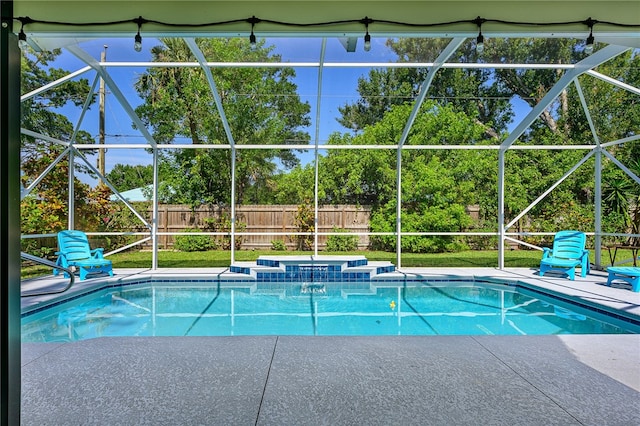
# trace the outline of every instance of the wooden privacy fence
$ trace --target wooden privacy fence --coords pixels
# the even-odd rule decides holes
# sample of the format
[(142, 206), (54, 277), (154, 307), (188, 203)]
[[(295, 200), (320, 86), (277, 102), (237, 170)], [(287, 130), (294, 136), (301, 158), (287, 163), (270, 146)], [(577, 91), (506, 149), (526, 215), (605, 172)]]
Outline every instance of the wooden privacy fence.
[[(296, 223), (298, 205), (242, 205), (236, 207), (237, 225), (246, 226), (242, 232), (250, 233), (275, 232), (285, 233), (288, 235), (242, 235), (241, 249), (267, 249), (272, 247), (272, 241), (280, 240), (284, 242), (288, 249), (294, 249), (297, 245), (297, 237), (291, 234), (300, 231)], [(193, 210), (187, 205), (158, 205), (158, 231), (162, 233), (167, 232), (183, 232), (188, 229), (198, 228), (203, 231), (208, 231), (207, 227), (212, 220), (219, 220), (225, 216), (229, 217), (230, 209), (223, 209), (205, 206)], [(348, 230), (350, 232), (368, 232), (371, 209), (367, 206), (343, 205), (319, 207), (318, 216), (318, 232), (331, 232), (334, 227)], [(173, 247), (174, 236), (162, 235), (159, 239), (159, 247), (164, 249)], [(366, 249), (369, 244), (369, 236), (363, 235), (358, 237), (358, 249)], [(318, 239), (320, 248), (325, 248), (327, 236), (319, 235)]]

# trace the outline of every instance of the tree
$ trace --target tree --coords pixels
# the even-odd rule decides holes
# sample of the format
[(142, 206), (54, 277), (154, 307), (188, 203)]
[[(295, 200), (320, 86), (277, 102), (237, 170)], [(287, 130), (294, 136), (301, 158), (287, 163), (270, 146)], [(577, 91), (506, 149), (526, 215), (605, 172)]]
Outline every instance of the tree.
[[(464, 208), (486, 198), (496, 200), (495, 189), (497, 167), (494, 154), (483, 150), (430, 150), (406, 149), (402, 151), (401, 176), (402, 183), (401, 208), (402, 230), (406, 232), (450, 232), (468, 229), (471, 219)], [(328, 155), (320, 160), (320, 184), (325, 194), (322, 203), (352, 203), (372, 206), (371, 230), (375, 232), (395, 232), (396, 214), (397, 153), (395, 149), (353, 150), (328, 150)], [(480, 145), (488, 143), (484, 126), (451, 105), (443, 106), (428, 100), (420, 110), (409, 134), (407, 145), (442, 145), (454, 142), (463, 145)], [(362, 133), (355, 136), (334, 134), (329, 143), (361, 145), (395, 145), (413, 108), (411, 104), (393, 106), (378, 123), (365, 127)], [(461, 238), (407, 236), (402, 239), (402, 250), (414, 252), (435, 252), (459, 250), (465, 246)], [(395, 236), (373, 236), (371, 240), (374, 248), (395, 251)]]
[[(495, 143), (506, 136), (506, 125), (513, 114), (510, 100), (521, 99), (533, 107), (544, 97), (563, 74), (564, 70), (507, 69), (477, 70), (440, 69), (427, 94), (438, 104), (450, 106), (485, 126), (485, 135), (493, 137)], [(584, 151), (551, 150), (537, 151), (508, 151), (506, 159), (506, 217), (508, 222), (535, 200), (585, 155)], [(361, 97), (355, 104), (343, 106), (341, 122), (345, 127), (360, 129), (378, 122), (396, 105), (409, 102), (414, 98), (427, 70), (391, 68), (387, 70), (372, 70), (367, 78), (361, 78), (357, 87)], [(594, 166), (591, 160), (576, 171), (523, 218), (522, 226), (532, 226), (537, 230), (549, 231), (568, 226), (592, 227), (593, 223)], [(636, 134), (640, 125), (640, 108), (634, 108), (640, 99), (637, 95), (590, 76), (580, 76), (580, 82), (600, 141), (612, 141)], [(450, 60), (459, 62), (482, 61), (501, 63), (506, 58), (513, 62), (571, 64), (585, 58), (584, 44), (564, 39), (490, 39), (485, 45), (484, 56), (478, 57), (472, 50), (472, 43), (464, 43)], [(569, 85), (519, 139), (517, 144), (563, 145), (580, 144), (594, 144), (594, 137), (585, 116), (576, 85)], [(398, 61), (433, 61), (449, 40), (442, 39), (400, 39), (386, 42), (398, 56)], [(599, 66), (598, 71), (637, 88), (640, 84), (639, 61), (637, 52), (630, 51)], [(633, 142), (608, 149), (626, 165), (640, 156), (640, 144)], [(496, 221), (497, 209), (495, 198), (482, 195), (478, 197), (484, 219)], [(606, 162), (602, 175), (626, 179), (610, 162)], [(491, 178), (493, 189), (486, 188), (481, 194), (496, 194), (495, 180)], [(570, 207), (576, 214), (567, 213)]]
[[(265, 203), (286, 204), (302, 204), (307, 200), (314, 200), (315, 170), (313, 164), (298, 165), (286, 173), (280, 173), (274, 176), (274, 183), (270, 198), (264, 201)], [(320, 199), (324, 199), (325, 195), (321, 187), (319, 188), (318, 195)]]
[[(292, 81), (295, 74), (291, 68), (249, 68), (235, 67), (212, 70), (232, 136), (236, 145), (250, 144), (263, 145), (308, 142), (310, 136), (298, 129), (309, 124), (310, 105), (301, 102)], [(152, 129), (154, 138), (160, 143), (170, 143), (185, 137), (194, 145), (229, 143), (222, 120), (202, 70), (184, 67), (170, 68), (150, 68), (137, 80), (136, 89), (145, 102), (136, 109), (142, 121)], [(227, 150), (206, 149), (171, 150), (163, 155), (163, 171), (169, 191), (162, 192), (161, 197), (167, 200), (195, 205), (203, 203), (226, 204), (230, 203), (231, 153)], [(236, 154), (236, 203), (254, 200), (261, 192), (259, 188), (269, 187), (278, 162), (288, 169), (299, 162), (292, 150), (256, 150), (238, 150)], [(196, 39), (197, 45), (209, 61), (280, 61), (279, 56), (272, 54), (273, 47), (265, 47), (262, 41), (254, 51), (243, 39)], [(184, 41), (180, 39), (162, 39), (163, 45), (154, 47), (152, 53), (154, 61), (196, 60)]]
[(153, 165), (136, 165), (134, 166), (122, 164), (116, 164), (111, 171), (107, 173), (105, 177), (114, 187), (120, 191), (124, 191), (146, 186), (152, 184), (153, 180)]
[[(487, 43), (483, 56), (488, 62), (501, 63), (505, 57), (516, 63), (542, 63), (569, 64), (574, 63), (585, 57), (584, 47), (572, 39), (544, 38), (496, 38)], [(494, 70), (493, 75), (504, 93), (511, 97), (517, 97), (533, 108), (548, 93), (551, 88), (564, 73), (563, 69), (549, 69), (503, 68)], [(570, 128), (567, 124), (569, 102), (568, 91), (564, 89), (553, 107), (542, 112), (540, 121), (532, 126), (543, 125), (555, 133), (559, 132), (569, 136)], [(564, 127), (559, 125), (558, 120), (565, 123)]]
[[(490, 71), (482, 69), (440, 69), (429, 88), (428, 97), (441, 104), (451, 106), (458, 111), (463, 111), (485, 126), (485, 131), (488, 136), (495, 138), (504, 130), (512, 115), (507, 95), (492, 77)], [(342, 116), (338, 121), (346, 128), (359, 130), (378, 121), (395, 105), (413, 102), (429, 70), (413, 68), (401, 69), (390, 68), (370, 70), (368, 78), (360, 78), (358, 82), (358, 92), (361, 98), (354, 104), (347, 104), (339, 109)], [(433, 62), (449, 42), (449, 39), (419, 39), (403, 38), (387, 40), (387, 44), (398, 56), (398, 62)], [(450, 61), (469, 62), (478, 60), (473, 42), (465, 42), (455, 53)]]
[[(598, 139), (602, 142), (610, 142), (636, 135), (640, 129), (640, 96), (590, 76), (582, 76), (580, 81)], [(618, 167), (606, 158), (603, 169), (603, 198), (604, 224), (610, 232), (625, 232), (634, 230), (634, 223), (640, 223), (640, 215), (634, 215), (634, 201), (640, 194), (640, 186)], [(599, 66), (597, 71), (617, 80), (635, 87), (640, 87), (640, 56), (637, 51), (629, 51)], [(632, 141), (624, 144), (614, 145), (606, 149), (618, 160), (640, 177), (640, 142)], [(594, 139), (590, 128), (584, 117), (584, 112), (570, 104), (569, 116), (572, 128), (580, 129), (585, 139)], [(636, 224), (635, 229), (640, 229)]]
[[(61, 107), (70, 104), (82, 106), (90, 93), (90, 87), (86, 79), (66, 82), (23, 101), (21, 105), (21, 126), (47, 136), (66, 142), (72, 141), (74, 127), (65, 115), (60, 112)], [(68, 218), (68, 182), (69, 168), (68, 161), (62, 160), (43, 178), (35, 189), (21, 203), (21, 231), (25, 234), (35, 234), (56, 232), (66, 227)], [(21, 140), (21, 182), (24, 187), (30, 186), (63, 151), (64, 147), (45, 139), (22, 135)], [(68, 74), (65, 70), (51, 67), (50, 63), (62, 52), (58, 49), (51, 52), (30, 52), (22, 54), (21, 73), (21, 93), (26, 94)], [(74, 203), (78, 220), (96, 224), (89, 219), (94, 218), (89, 186), (75, 179)], [(36, 254), (45, 255), (53, 251), (49, 246), (51, 242), (34, 240), (23, 240), (23, 250)], [(91, 135), (84, 131), (78, 131), (74, 140), (79, 143), (93, 143)]]
[[(388, 201), (388, 197), (392, 196), (395, 192), (396, 180), (395, 165), (397, 153), (393, 150), (329, 150), (327, 156), (322, 158), (320, 164), (320, 184), (325, 195), (323, 202), (329, 204), (345, 204), (368, 205), (376, 207)], [(369, 145), (376, 144), (392, 144), (394, 135), (398, 122), (395, 116), (389, 116), (377, 124), (365, 128), (364, 132), (358, 136), (332, 134), (328, 144), (340, 144), (344, 145), (359, 144)]]

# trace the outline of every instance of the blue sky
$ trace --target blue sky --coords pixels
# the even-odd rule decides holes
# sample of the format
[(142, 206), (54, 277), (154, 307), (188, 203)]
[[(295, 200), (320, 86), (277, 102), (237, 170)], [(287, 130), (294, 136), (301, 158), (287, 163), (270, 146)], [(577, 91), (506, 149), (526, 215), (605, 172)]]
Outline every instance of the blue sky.
[[(319, 137), (321, 144), (325, 142), (331, 133), (349, 131), (337, 123), (336, 118), (340, 116), (338, 108), (346, 103), (352, 103), (358, 98), (357, 83), (359, 77), (368, 75), (370, 67), (364, 66), (352, 68), (323, 68), (323, 79)], [(347, 52), (338, 39), (327, 39), (325, 63), (395, 62), (396, 56), (385, 45), (386, 38), (373, 38), (371, 51), (364, 52), (362, 39), (358, 40), (356, 52)], [(107, 45), (107, 62), (151, 61), (149, 49), (160, 43), (154, 39), (143, 39), (143, 52), (134, 52), (132, 39), (89, 40), (80, 44), (93, 58), (99, 59), (105, 44)], [(131, 127), (131, 120), (107, 88), (107, 97), (105, 110), (107, 143), (138, 143), (146, 146), (145, 139)], [(321, 53), (321, 38), (303, 38), (287, 39), (266, 39), (268, 45), (273, 44), (275, 48), (274, 53), (280, 54), (285, 62), (319, 62)], [(312, 122), (306, 130), (314, 139), (318, 85), (318, 69), (314, 67), (298, 67), (296, 73), (295, 82), (302, 100), (308, 102), (311, 107), (310, 117)], [(121, 68), (111, 67), (109, 73), (134, 109), (141, 101), (134, 88), (134, 83), (145, 68)], [(121, 163), (133, 165), (151, 163), (151, 156), (143, 150), (109, 149), (106, 154), (107, 172), (116, 164)], [(85, 117), (82, 128), (98, 138), (98, 107), (96, 103)], [(85, 64), (66, 51), (53, 65), (72, 71), (82, 68)], [(79, 108), (65, 108), (65, 112), (75, 124), (81, 114)], [(515, 106), (518, 117), (531, 109), (524, 103)], [(90, 72), (83, 75), (92, 83), (96, 73)], [(312, 153), (302, 156), (302, 162), (312, 159)], [(84, 181), (92, 184), (97, 182), (88, 177), (82, 177)], [(91, 156), (91, 161), (95, 162), (95, 156)]]
[[(324, 69), (319, 139), (324, 142), (332, 132), (345, 130), (335, 119), (339, 116), (338, 107), (357, 99), (357, 81), (360, 76), (368, 74), (369, 67), (344, 69), (340, 68)], [(99, 59), (105, 44), (107, 45), (107, 62), (128, 61), (151, 61), (150, 48), (160, 43), (155, 39), (143, 39), (143, 52), (134, 52), (131, 39), (112, 39), (83, 42), (81, 46), (94, 58)], [(145, 143), (144, 138), (131, 127), (131, 120), (107, 87), (106, 109), (105, 107), (107, 143)], [(356, 52), (348, 53), (337, 39), (329, 39), (327, 43), (325, 62), (350, 62), (391, 61), (392, 57), (384, 46), (384, 39), (373, 40), (371, 52), (363, 52), (361, 39)], [(285, 62), (319, 62), (321, 51), (321, 39), (301, 38), (303, 39), (268, 39), (266, 43), (276, 45), (275, 53), (280, 54)], [(315, 128), (318, 82), (318, 69), (314, 67), (301, 67), (296, 69), (295, 82), (302, 100), (308, 102), (311, 107), (310, 116), (312, 123), (306, 130), (313, 138), (315, 134)], [(142, 68), (121, 68), (111, 67), (109, 73), (134, 109), (141, 101), (133, 87), (138, 76), (146, 70)], [(150, 164), (151, 156), (142, 150), (109, 149), (106, 155), (107, 171), (116, 163), (137, 164)], [(95, 136), (97, 141), (98, 133), (98, 108), (96, 103), (84, 118), (82, 128)], [(65, 52), (53, 66), (73, 71), (86, 65), (70, 53)], [(80, 115), (80, 108), (65, 108), (65, 112), (75, 124)], [(96, 73), (90, 72), (83, 75), (92, 83)], [(89, 178), (84, 178), (88, 183), (93, 181)]]

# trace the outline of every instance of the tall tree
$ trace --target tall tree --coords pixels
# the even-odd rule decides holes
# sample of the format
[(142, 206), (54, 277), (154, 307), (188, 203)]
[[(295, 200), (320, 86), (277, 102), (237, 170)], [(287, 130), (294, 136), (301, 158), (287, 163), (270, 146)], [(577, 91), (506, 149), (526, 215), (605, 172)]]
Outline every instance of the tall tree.
[[(440, 69), (427, 94), (437, 103), (450, 105), (485, 125), (485, 134), (499, 137), (506, 134), (506, 125), (513, 114), (511, 100), (523, 101), (532, 108), (544, 97), (563, 74), (565, 70), (504, 68), (478, 70)], [(507, 156), (507, 173), (506, 216), (509, 221), (552, 185), (586, 153), (582, 151), (526, 151), (510, 151)], [(427, 70), (391, 68), (371, 71), (367, 78), (361, 78), (358, 85), (360, 98), (355, 104), (343, 106), (340, 122), (347, 128), (370, 125), (379, 121), (396, 104), (411, 102)], [(508, 62), (572, 64), (585, 58), (584, 43), (563, 39), (496, 39), (486, 41), (484, 54), (480, 57), (473, 52), (473, 43), (464, 43), (449, 61), (470, 62), (481, 61), (499, 63)], [(624, 138), (637, 133), (640, 121), (637, 95), (590, 76), (581, 76), (580, 81), (599, 140), (603, 142)], [(564, 226), (593, 226), (593, 162), (587, 162), (530, 212), (529, 221), (539, 219), (537, 226), (542, 230), (551, 230)], [(573, 144), (594, 144), (594, 138), (585, 116), (575, 85), (569, 85), (518, 140), (518, 144), (566, 145)], [(389, 45), (398, 56), (398, 61), (432, 62), (446, 45), (447, 40), (429, 39), (388, 40)], [(599, 66), (597, 70), (632, 86), (640, 86), (637, 52), (630, 51)], [(626, 165), (639, 155), (640, 144), (632, 142), (609, 149)], [(606, 162), (603, 176), (627, 180), (610, 162)], [(487, 198), (481, 209), (488, 217), (497, 215), (495, 202)], [(567, 214), (568, 205), (579, 214)]]
[[(402, 229), (407, 232), (456, 231), (467, 229), (472, 221), (464, 209), (469, 205), (496, 199), (495, 193), (497, 165), (494, 153), (486, 150), (428, 150), (410, 149), (411, 145), (440, 145), (456, 143), (462, 145), (481, 145), (489, 143), (490, 139), (486, 134), (486, 127), (451, 105), (443, 106), (428, 100), (421, 108), (411, 129), (401, 161), (402, 181)], [(320, 202), (329, 204), (348, 203), (373, 206), (371, 230), (377, 232), (395, 232), (396, 218), (397, 153), (395, 149), (381, 149), (349, 150), (330, 150), (320, 163), (320, 187), (325, 197)], [(411, 104), (392, 106), (378, 123), (367, 126), (358, 136), (333, 134), (329, 144), (354, 145), (395, 145), (413, 108)], [(411, 237), (402, 239), (403, 250), (418, 252), (449, 251), (464, 247), (460, 239), (448, 237)], [(394, 250), (395, 237), (376, 236), (371, 239), (376, 248)]]
[[(90, 87), (86, 78), (66, 82), (23, 101), (21, 105), (21, 127), (32, 130), (44, 135), (66, 142), (72, 141), (74, 127), (62, 111), (62, 107), (69, 105), (82, 106), (90, 93)], [(68, 180), (69, 168), (68, 161), (64, 160), (56, 165), (21, 204), (21, 225), (23, 234), (55, 232), (67, 226), (68, 198)], [(21, 182), (24, 187), (30, 186), (63, 151), (64, 147), (46, 139), (22, 135), (21, 140)], [(21, 65), (21, 93), (26, 94), (69, 74), (70, 72), (50, 65), (62, 52), (58, 49), (50, 52), (37, 52), (30, 51), (23, 53)], [(74, 203), (77, 210), (76, 217), (87, 222), (93, 217), (91, 206), (90, 187), (75, 179)], [(38, 254), (46, 254), (53, 250), (37, 240), (23, 240), (23, 249)], [(74, 138), (76, 143), (94, 143), (91, 135), (84, 131), (79, 131)]]
[[(307, 143), (310, 136), (299, 129), (309, 125), (309, 105), (300, 101), (293, 79), (295, 71), (288, 67), (276, 68), (226, 67), (212, 70), (234, 142), (239, 145), (248, 144), (261, 145)], [(220, 114), (217, 110), (203, 71), (199, 68), (173, 67), (150, 68), (137, 81), (136, 88), (145, 102), (136, 110), (143, 122), (153, 130), (153, 135), (159, 142), (168, 143), (185, 138), (195, 145), (229, 143)], [(194, 205), (202, 203), (225, 204), (230, 203), (231, 161), (229, 150), (210, 150), (187, 149), (165, 152), (165, 169), (173, 171), (168, 187), (161, 195), (166, 201), (190, 203)], [(243, 204), (249, 195), (259, 193), (256, 187), (267, 187), (279, 164), (290, 168), (299, 162), (292, 150), (238, 150), (236, 161), (236, 201)], [(262, 41), (254, 50), (244, 39), (197, 39), (196, 43), (208, 60), (226, 62), (254, 61), (275, 62), (280, 60), (280, 56), (272, 54), (273, 47), (266, 47)], [(152, 49), (153, 61), (196, 61), (194, 56), (182, 39), (162, 39), (163, 44)]]
[[(496, 138), (504, 130), (512, 115), (507, 95), (492, 77), (491, 72), (484, 69), (443, 69), (438, 71), (429, 89), (428, 97), (443, 105), (452, 105), (456, 110), (465, 112), (485, 127), (487, 135)], [(341, 116), (339, 122), (346, 128), (359, 130), (380, 120), (385, 113), (394, 105), (413, 102), (429, 70), (422, 68), (390, 68), (371, 70), (367, 78), (361, 77), (358, 82), (358, 91), (361, 98), (354, 104), (347, 104), (340, 108)], [(450, 41), (449, 39), (419, 39), (404, 38), (387, 40), (387, 45), (398, 57), (397, 62), (433, 62)], [(465, 42), (455, 53), (450, 61), (469, 62), (478, 60), (473, 42)]]
[(116, 164), (111, 171), (107, 173), (106, 178), (114, 187), (120, 191), (124, 191), (150, 185), (153, 181), (153, 167), (150, 165), (136, 165), (134, 166), (122, 164)]
[[(526, 64), (551, 63), (559, 65), (566, 64), (572, 64), (585, 57), (583, 46), (570, 39), (544, 38), (496, 38), (487, 43), (483, 56), (487, 62), (496, 63), (502, 63), (508, 57), (510, 62)], [(494, 77), (503, 91), (510, 97), (517, 97), (533, 108), (549, 91), (565, 71), (561, 69), (498, 68), (493, 73)], [(540, 123), (553, 132), (568, 134), (570, 130), (568, 126), (559, 126), (558, 120), (566, 122), (569, 100), (566, 89), (561, 94), (554, 106), (542, 112)]]

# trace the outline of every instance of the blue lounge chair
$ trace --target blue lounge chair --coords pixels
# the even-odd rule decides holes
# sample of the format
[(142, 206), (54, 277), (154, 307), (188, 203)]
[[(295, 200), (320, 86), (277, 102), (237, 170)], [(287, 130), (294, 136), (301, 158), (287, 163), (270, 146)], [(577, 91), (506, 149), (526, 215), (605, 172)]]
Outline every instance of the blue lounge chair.
[(629, 283), (632, 287), (632, 291), (636, 292), (640, 292), (640, 267), (607, 267), (608, 275), (607, 286), (610, 286), (613, 280), (621, 280)]
[[(103, 258), (103, 248), (91, 249), (85, 232), (74, 230), (67, 230), (58, 233), (58, 241), (59, 251), (55, 252), (58, 257), (56, 264), (62, 267), (79, 270), (80, 280), (84, 280), (89, 274), (106, 273), (113, 277), (112, 266), (112, 261)], [(54, 275), (58, 275), (61, 270), (54, 268)], [(65, 271), (64, 275), (69, 276)]]
[(544, 248), (543, 254), (540, 266), (540, 276), (544, 276), (547, 271), (559, 271), (568, 275), (571, 280), (575, 280), (575, 267), (581, 267), (581, 276), (585, 277), (590, 270), (589, 255), (589, 251), (585, 249), (586, 243), (586, 236), (583, 232), (577, 231), (560, 231), (555, 235), (552, 249)]

